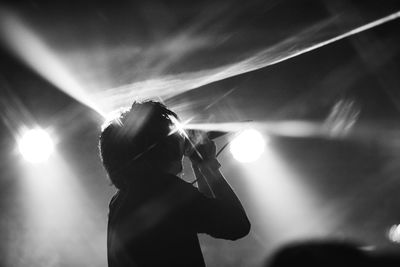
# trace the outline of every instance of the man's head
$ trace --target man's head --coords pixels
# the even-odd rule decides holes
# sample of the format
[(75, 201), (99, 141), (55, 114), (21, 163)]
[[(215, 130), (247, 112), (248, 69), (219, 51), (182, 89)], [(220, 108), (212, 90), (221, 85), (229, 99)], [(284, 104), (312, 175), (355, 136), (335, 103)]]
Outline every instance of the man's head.
[(144, 102), (135, 102), (129, 110), (121, 113), (119, 117), (113, 120), (105, 127), (100, 136), (99, 149), (104, 166), (107, 171), (112, 182), (117, 188), (122, 188), (128, 181), (124, 179), (130, 178), (118, 174), (133, 166), (141, 166), (146, 165), (158, 170), (167, 171), (177, 174), (182, 170), (183, 145), (184, 139), (178, 132), (171, 134), (171, 130), (174, 126), (172, 118), (178, 119), (177, 115), (159, 102), (149, 101)]

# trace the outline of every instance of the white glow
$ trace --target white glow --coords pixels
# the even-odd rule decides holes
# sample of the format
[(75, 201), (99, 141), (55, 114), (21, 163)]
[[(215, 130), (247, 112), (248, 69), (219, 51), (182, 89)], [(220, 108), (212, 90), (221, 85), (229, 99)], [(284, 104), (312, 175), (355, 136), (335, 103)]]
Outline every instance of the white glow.
[(272, 147), (268, 147), (258, 161), (251, 164), (240, 164), (239, 168), (243, 171), (242, 176), (243, 185), (248, 189), (248, 199), (247, 206), (252, 207), (249, 211), (249, 215), (259, 225), (263, 225), (257, 231), (259, 239), (261, 243), (267, 243), (274, 247), (281, 246), (286, 243), (311, 238), (325, 237), (329, 234), (334, 232), (341, 220), (343, 220), (341, 212), (331, 205), (326, 205), (305, 181), (307, 181), (298, 170), (292, 169), (290, 162), (277, 151)]
[(389, 240), (396, 243), (400, 243), (400, 224), (398, 225), (393, 225), (390, 229), (388, 235)]
[[(61, 266), (62, 257), (58, 256), (66, 250), (68, 255), (73, 255), (77, 261), (86, 260), (79, 266), (88, 266), (93, 265), (93, 259), (97, 259), (94, 265), (99, 266), (104, 262), (106, 253), (100, 240), (105, 240), (104, 227), (96, 218), (103, 217), (101, 210), (90, 197), (83, 184), (80, 176), (73, 171), (71, 162), (68, 162), (57, 153), (53, 153), (51, 157), (51, 164), (43, 164), (39, 165), (27, 164), (22, 168), (18, 169), (20, 181), (21, 181), (19, 190), (22, 211), (21, 215), (22, 223), (20, 235), (28, 237), (20, 240), (17, 239), (14, 244), (21, 252), (22, 257), (29, 257), (30, 262), (40, 261), (39, 266)], [(31, 265), (21, 264), (26, 267)], [(87, 257), (90, 262), (86, 262)]]
[(233, 140), (230, 146), (230, 150), (235, 159), (241, 162), (252, 162), (256, 160), (263, 154), (265, 147), (265, 141), (262, 135), (257, 131), (253, 129), (249, 129), (244, 131), (238, 136)]
[(18, 144), (19, 150), (23, 157), (28, 161), (34, 163), (38, 163), (46, 161), (52, 153), (54, 149), (54, 144), (48, 133), (41, 129), (33, 129), (26, 132), (22, 137)]

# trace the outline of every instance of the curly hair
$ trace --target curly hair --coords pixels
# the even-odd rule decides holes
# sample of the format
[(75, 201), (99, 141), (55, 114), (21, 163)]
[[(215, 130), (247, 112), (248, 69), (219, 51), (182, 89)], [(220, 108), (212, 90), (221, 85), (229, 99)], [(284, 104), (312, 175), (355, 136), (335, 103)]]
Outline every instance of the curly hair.
[(154, 101), (145, 101), (143, 102), (134, 102), (130, 109), (123, 112), (116, 118), (110, 121), (102, 131), (100, 135), (99, 142), (100, 157), (112, 183), (119, 189), (125, 185), (127, 177), (117, 174), (122, 172), (129, 166), (143, 162), (147, 162), (156, 167), (165, 167), (172, 161), (182, 158), (182, 152), (180, 148), (181, 137), (176, 134), (171, 134), (172, 123), (171, 116), (178, 120), (178, 116), (161, 103)]

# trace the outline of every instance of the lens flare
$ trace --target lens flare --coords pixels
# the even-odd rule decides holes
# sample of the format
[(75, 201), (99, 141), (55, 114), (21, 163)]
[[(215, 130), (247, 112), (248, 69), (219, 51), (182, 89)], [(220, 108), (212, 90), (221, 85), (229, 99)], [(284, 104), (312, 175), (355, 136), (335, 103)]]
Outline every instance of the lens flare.
[(52, 140), (48, 133), (41, 129), (31, 129), (24, 134), (19, 142), (18, 147), (20, 152), (24, 158), (28, 161), (32, 163), (38, 163), (45, 162), (49, 158), (52, 153), (54, 149), (54, 145)]
[(253, 129), (249, 129), (244, 131), (238, 136), (233, 140), (230, 146), (230, 150), (235, 159), (241, 162), (251, 162), (255, 161), (263, 154), (265, 147), (266, 142), (261, 134), (257, 131)]
[(171, 135), (177, 132), (186, 138), (189, 138), (184, 126), (187, 122), (186, 123), (182, 123), (173, 116), (169, 115), (168, 117), (170, 120), (172, 122), (170, 135)]

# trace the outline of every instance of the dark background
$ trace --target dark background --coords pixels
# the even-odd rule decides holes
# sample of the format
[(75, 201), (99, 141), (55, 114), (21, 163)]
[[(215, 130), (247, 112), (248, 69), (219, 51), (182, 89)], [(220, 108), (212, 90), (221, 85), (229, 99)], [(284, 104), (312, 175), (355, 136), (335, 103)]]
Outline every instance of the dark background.
[[(106, 222), (109, 200), (115, 190), (109, 184), (98, 157), (97, 140), (103, 119), (98, 113), (66, 93), (65, 89), (55, 84), (17, 54), (7, 40), (5, 14), (12, 14), (57, 57), (84, 86), (84, 91), (96, 102), (106, 104), (108, 110), (144, 97), (160, 98), (184, 119), (194, 116), (196, 122), (236, 122), (251, 120), (267, 125), (272, 122), (305, 121), (329, 127), (324, 134), (303, 135), (295, 129), (262, 132), (271, 139), (266, 149), (275, 167), (268, 167), (270, 162), (267, 156), (252, 165), (245, 165), (235, 161), (226, 149), (220, 157), (225, 175), (243, 202), (253, 225), (252, 232), (245, 238), (235, 242), (200, 236), (207, 266), (258, 266), (281, 245), (288, 242), (313, 238), (355, 240), (367, 246), (398, 251), (398, 245), (387, 238), (391, 226), (400, 223), (400, 140), (399, 136), (400, 80), (399, 70), (400, 25), (397, 19), (272, 65), (267, 64), (298, 49), (308, 47), (399, 11), (398, 1), (300, 1), (272, 0), (268, 1), (118, 1), (102, 2), (98, 1), (72, 2), (43, 1), (1, 2), (2, 43), (0, 54), (1, 139), (0, 144), (0, 256), (3, 266), (106, 266)], [(16, 142), (21, 126), (31, 127), (37, 125), (51, 129), (57, 137), (57, 153), (64, 165), (62, 170), (55, 164), (50, 176), (60, 176), (67, 179), (51, 195), (35, 207), (27, 192), (29, 186), (43, 187), (23, 175), (24, 171), (33, 172), (16, 151)], [(213, 78), (212, 74), (253, 57), (252, 67), (243, 67), (229, 75)], [(328, 118), (335, 114), (335, 106), (343, 113), (335, 120), (352, 126), (349, 132), (334, 132)], [(154, 92), (147, 93), (156, 83), (149, 82), (140, 93), (128, 86), (125, 92), (121, 87), (160, 78), (161, 86)], [(27, 39), (22, 49), (33, 55), (38, 52)], [(209, 77), (198, 84), (190, 82), (199, 77)], [(191, 181), (190, 171), (186, 166), (184, 178)], [(45, 58), (38, 57), (35, 62), (46, 66)], [(221, 137), (217, 142), (221, 147), (229, 137)], [(170, 77), (176, 78), (176, 92)], [(352, 121), (346, 114), (357, 114)]]

